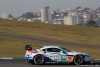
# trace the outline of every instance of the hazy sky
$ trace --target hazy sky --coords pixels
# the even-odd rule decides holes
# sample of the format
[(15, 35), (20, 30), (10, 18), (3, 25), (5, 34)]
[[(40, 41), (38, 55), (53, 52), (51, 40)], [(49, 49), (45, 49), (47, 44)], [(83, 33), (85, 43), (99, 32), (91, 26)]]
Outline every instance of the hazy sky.
[(33, 12), (39, 12), (41, 8), (44, 8), (46, 6), (51, 6), (49, 7), (53, 10), (56, 10), (58, 7), (60, 10), (63, 9), (76, 8), (77, 6), (86, 7), (92, 8), (96, 8), (100, 7), (100, 0), (0, 0), (0, 15), (4, 12), (7, 14), (14, 14), (12, 15), (17, 16), (18, 14), (18, 16), (22, 14), (30, 11)]

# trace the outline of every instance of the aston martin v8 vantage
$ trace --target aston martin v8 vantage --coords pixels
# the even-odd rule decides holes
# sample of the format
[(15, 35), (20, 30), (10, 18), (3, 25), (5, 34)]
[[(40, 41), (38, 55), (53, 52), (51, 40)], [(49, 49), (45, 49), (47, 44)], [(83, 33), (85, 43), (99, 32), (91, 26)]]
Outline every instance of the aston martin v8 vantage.
[(92, 60), (91, 56), (85, 53), (73, 51), (71, 51), (65, 48), (58, 46), (44, 46), (34, 49), (33, 49), (31, 45), (25, 45), (25, 48), (26, 52), (25, 57), (26, 61), (31, 62), (35, 64), (39, 65), (47, 63), (73, 63), (77, 65), (80, 65), (84, 63), (91, 63), (92, 61), (90, 60)]

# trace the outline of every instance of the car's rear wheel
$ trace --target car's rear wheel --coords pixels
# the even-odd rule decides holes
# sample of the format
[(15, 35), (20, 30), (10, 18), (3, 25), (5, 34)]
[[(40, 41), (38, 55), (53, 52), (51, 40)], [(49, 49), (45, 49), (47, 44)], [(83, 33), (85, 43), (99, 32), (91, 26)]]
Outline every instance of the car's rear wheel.
[(84, 61), (83, 57), (80, 55), (76, 55), (74, 58), (74, 64), (79, 65), (81, 65)]
[(38, 65), (40, 65), (44, 64), (45, 60), (44, 61), (44, 56), (39, 54), (35, 56), (34, 59), (34, 63)]

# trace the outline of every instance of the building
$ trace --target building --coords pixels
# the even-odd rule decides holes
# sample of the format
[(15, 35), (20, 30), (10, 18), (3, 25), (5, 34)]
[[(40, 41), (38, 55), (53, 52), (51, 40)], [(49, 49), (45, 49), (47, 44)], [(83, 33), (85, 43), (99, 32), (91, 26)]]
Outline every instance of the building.
[(8, 17), (6, 13), (5, 15), (4, 11), (1, 16), (2, 19), (7, 19)]
[(51, 10), (50, 7), (46, 7), (42, 9), (41, 10), (41, 21), (44, 22), (51, 22), (52, 20)]
[(65, 16), (64, 19), (64, 24), (67, 25), (75, 25), (80, 24), (79, 20), (79, 16), (74, 12), (70, 13), (69, 12), (68, 16)]
[(87, 24), (87, 23), (91, 18), (92, 17), (88, 14), (84, 13), (83, 16), (84, 23)]

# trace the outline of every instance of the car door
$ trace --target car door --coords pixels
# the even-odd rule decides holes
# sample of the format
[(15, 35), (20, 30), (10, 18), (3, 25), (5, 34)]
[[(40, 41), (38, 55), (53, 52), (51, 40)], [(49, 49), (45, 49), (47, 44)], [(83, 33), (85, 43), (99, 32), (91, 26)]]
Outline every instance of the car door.
[(61, 57), (61, 62), (68, 62), (68, 56), (67, 58), (68, 54), (64, 51), (62, 49), (60, 53)]
[(62, 61), (66, 62), (67, 61), (67, 57), (66, 54), (62, 53), (64, 52), (61, 53), (61, 49), (57, 48), (47, 48), (46, 55), (48, 57), (53, 61), (59, 62)]

